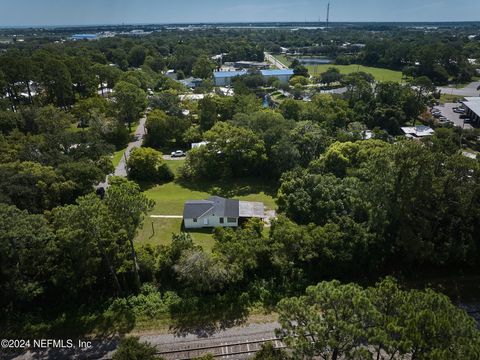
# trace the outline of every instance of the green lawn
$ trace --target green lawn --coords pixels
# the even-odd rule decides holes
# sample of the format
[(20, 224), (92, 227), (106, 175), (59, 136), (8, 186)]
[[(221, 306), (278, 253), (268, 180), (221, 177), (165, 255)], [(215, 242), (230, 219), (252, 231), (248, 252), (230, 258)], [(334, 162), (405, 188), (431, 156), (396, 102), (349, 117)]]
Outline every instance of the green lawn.
[(448, 94), (444, 94), (442, 93), (440, 97), (439, 102), (443, 104), (447, 103), (458, 102), (456, 101), (461, 100), (465, 97), (464, 96)]
[(321, 65), (307, 65), (310, 75), (317, 76), (326, 71), (332, 67), (337, 68), (341, 74), (348, 74), (356, 72), (364, 72), (373, 75), (376, 81), (381, 82), (391, 81), (394, 82), (402, 82), (402, 72), (386, 69), (353, 64), (350, 65), (319, 64)]
[[(355, 64), (347, 65), (323, 64), (317, 65), (311, 65), (305, 66), (308, 68), (310, 75), (314, 76), (318, 76), (322, 73), (333, 67), (337, 68), (342, 74), (348, 74), (361, 71), (373, 75), (376, 80), (380, 82), (390, 81), (397, 82), (402, 82), (402, 73), (399, 71), (395, 71), (387, 69), (374, 67), (369, 67)], [(284, 55), (276, 55), (275, 57), (281, 62), (288, 66), (292, 62)]]
[(126, 148), (115, 152), (112, 159), (113, 166), (116, 167), (118, 165), (126, 150)]
[(173, 219), (151, 218), (149, 217), (144, 220), (143, 227), (140, 228), (135, 242), (139, 245), (149, 244), (154, 245), (168, 245), (171, 243), (172, 233), (188, 232), (192, 236), (194, 243), (201, 246), (205, 251), (209, 251), (213, 248), (214, 242), (211, 230), (186, 231), (182, 226), (182, 219)]
[[(148, 189), (144, 192), (147, 197), (155, 201), (155, 205), (149, 215), (182, 215), (184, 204), (187, 200), (200, 200), (205, 199), (214, 194), (221, 196), (242, 200), (263, 202), (268, 209), (277, 209), (274, 197), (275, 187), (271, 184), (267, 184), (257, 179), (243, 179), (241, 180), (205, 182), (196, 181), (187, 183), (177, 180), (166, 184), (158, 185)], [(174, 219), (152, 218), (148, 217), (138, 235), (136, 241), (140, 244), (168, 244), (171, 240), (171, 234), (180, 232), (182, 228), (182, 219)], [(195, 242), (202, 245), (206, 249), (211, 249), (214, 242), (211, 231), (190, 231)], [(168, 164), (174, 173), (178, 174), (178, 168), (183, 164), (185, 160), (169, 160)], [(152, 230), (152, 222), (154, 227), (154, 234)]]

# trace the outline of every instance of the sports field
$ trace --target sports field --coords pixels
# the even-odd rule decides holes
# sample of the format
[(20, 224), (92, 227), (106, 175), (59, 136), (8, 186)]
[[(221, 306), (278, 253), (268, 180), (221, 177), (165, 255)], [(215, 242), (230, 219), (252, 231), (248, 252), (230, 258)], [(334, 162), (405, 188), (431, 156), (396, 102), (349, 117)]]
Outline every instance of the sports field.
[[(307, 65), (310, 75), (314, 76), (318, 76), (322, 73), (333, 67), (338, 69), (341, 74), (348, 74), (356, 72), (363, 72), (371, 74), (375, 79), (376, 81), (381, 82), (391, 81), (396, 82), (402, 82), (402, 73), (399, 71), (395, 71), (387, 69), (374, 67), (369, 67), (355, 64), (347, 65), (323, 64), (316, 65)], [(279, 61), (286, 65), (290, 65), (290, 61), (283, 55), (275, 56)]]

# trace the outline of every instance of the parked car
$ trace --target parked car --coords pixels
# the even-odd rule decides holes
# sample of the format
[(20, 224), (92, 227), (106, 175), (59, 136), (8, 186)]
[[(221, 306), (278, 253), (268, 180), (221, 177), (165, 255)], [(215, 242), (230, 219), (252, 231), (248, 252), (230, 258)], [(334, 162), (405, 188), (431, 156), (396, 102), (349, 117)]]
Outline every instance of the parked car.
[(466, 114), (462, 114), (458, 117), (460, 117), (460, 119), (465, 119), (470, 117)]
[(171, 153), (171, 157), (176, 158), (181, 157), (185, 157), (186, 155), (186, 153), (181, 150), (176, 150), (178, 151), (175, 151)]
[(459, 107), (455, 107), (454, 109), (453, 107), (453, 111), (456, 113), (463, 114), (465, 113), (465, 109)]

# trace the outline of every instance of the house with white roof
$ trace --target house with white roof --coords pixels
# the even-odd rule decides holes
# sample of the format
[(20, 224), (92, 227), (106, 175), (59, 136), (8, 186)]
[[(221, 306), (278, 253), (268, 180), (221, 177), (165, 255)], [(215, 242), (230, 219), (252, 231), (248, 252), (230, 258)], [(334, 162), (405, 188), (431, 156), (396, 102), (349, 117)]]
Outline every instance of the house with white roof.
[(404, 135), (408, 138), (421, 138), (434, 135), (435, 131), (431, 128), (427, 126), (419, 125), (421, 126), (409, 127), (402, 127), (401, 130), (406, 134)]

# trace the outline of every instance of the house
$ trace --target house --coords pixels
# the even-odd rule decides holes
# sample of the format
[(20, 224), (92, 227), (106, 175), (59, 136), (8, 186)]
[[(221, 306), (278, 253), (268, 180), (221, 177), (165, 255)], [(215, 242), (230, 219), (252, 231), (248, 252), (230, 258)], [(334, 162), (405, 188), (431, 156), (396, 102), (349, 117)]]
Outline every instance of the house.
[(401, 129), (405, 134), (406, 137), (411, 138), (420, 138), (434, 135), (435, 131), (431, 128), (427, 126), (419, 125), (421, 126), (409, 127), (402, 127)]
[(243, 222), (249, 219), (254, 218), (265, 219), (265, 208), (263, 203), (259, 202), (248, 202), (224, 198), (216, 196), (212, 196), (206, 200), (192, 201), (187, 201), (184, 206), (183, 218), (185, 229), (204, 228), (227, 227), (237, 227)]
[(179, 81), (181, 83), (185, 86), (189, 88), (194, 89), (202, 85), (203, 81), (203, 80), (199, 78), (190, 77)]

